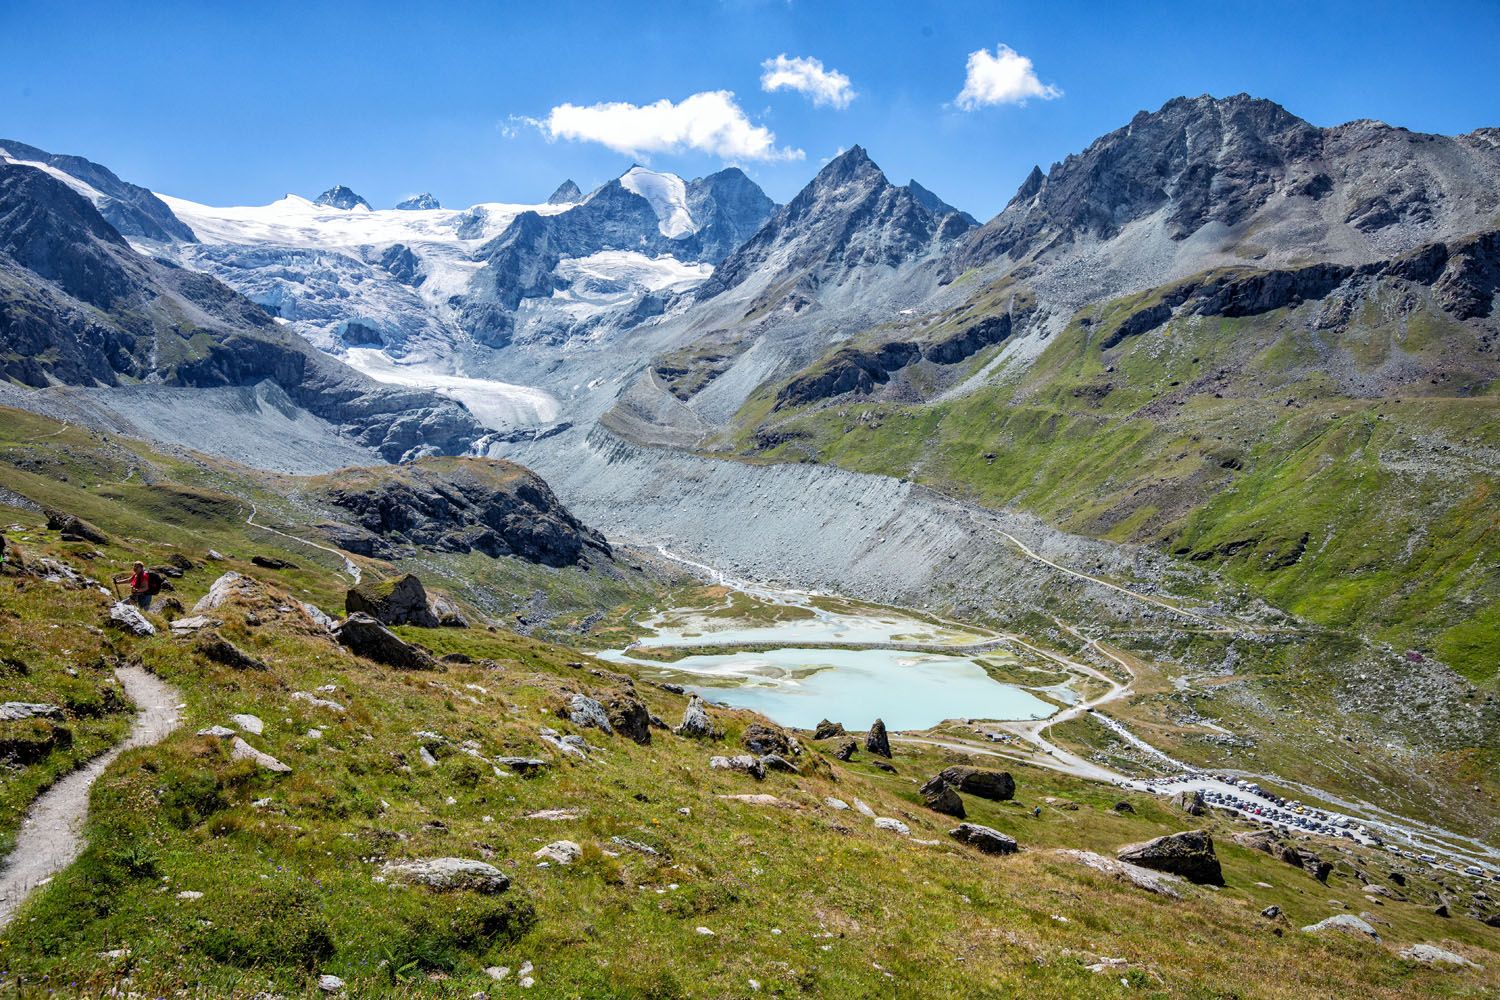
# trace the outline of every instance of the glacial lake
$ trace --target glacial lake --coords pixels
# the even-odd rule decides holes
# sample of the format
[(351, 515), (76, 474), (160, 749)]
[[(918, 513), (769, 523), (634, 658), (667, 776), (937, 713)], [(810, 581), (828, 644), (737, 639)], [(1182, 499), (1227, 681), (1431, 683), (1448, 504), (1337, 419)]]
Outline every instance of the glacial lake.
[(824, 717), (844, 724), (851, 730), (862, 730), (879, 717), (892, 729), (923, 729), (954, 717), (1003, 720), (1044, 718), (1057, 708), (1020, 688), (996, 682), (971, 657), (885, 649), (821, 649), (793, 647), (733, 653), (690, 655), (668, 663), (632, 657), (617, 650), (599, 654), (601, 658), (638, 665), (647, 676), (678, 683), (709, 700), (758, 711), (784, 726), (811, 729)]

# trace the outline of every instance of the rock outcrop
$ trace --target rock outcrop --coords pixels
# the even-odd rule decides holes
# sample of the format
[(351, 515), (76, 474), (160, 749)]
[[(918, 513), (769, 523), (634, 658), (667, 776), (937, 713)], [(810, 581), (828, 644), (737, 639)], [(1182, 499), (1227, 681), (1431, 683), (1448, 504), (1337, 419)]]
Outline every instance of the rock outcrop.
[(360, 612), (351, 615), (337, 626), (333, 633), (337, 641), (358, 655), (400, 669), (428, 670), (437, 668), (435, 661), (426, 653), (398, 637), (373, 618)]
[(359, 554), (387, 558), (402, 548), (420, 548), (446, 552), (479, 552), (494, 557), (509, 556), (554, 567), (608, 560), (612, 552), (602, 535), (582, 524), (566, 509), (543, 480), (525, 468), (503, 460), (426, 458), (405, 465), (345, 470), (312, 480), (313, 489), (328, 503), (353, 515), (353, 526), (327, 525), (324, 531), (342, 547)]
[(881, 719), (876, 719), (867, 734), (865, 741), (865, 749), (870, 753), (884, 757), (888, 759), (892, 757), (888, 736), (885, 725)]
[(385, 862), (380, 869), (381, 877), (391, 882), (424, 887), (437, 892), (468, 891), (484, 894), (495, 894), (503, 892), (510, 887), (510, 878), (494, 866), (482, 861), (450, 857)]
[(414, 575), (408, 574), (398, 579), (363, 582), (347, 592), (345, 602), (346, 613), (365, 613), (385, 625), (411, 625), (427, 628), (439, 627), (440, 620), (431, 608), (427, 594), (420, 579)]
[(1180, 876), (1192, 882), (1201, 884), (1224, 885), (1223, 876), (1210, 833), (1199, 830), (1169, 834), (1146, 842), (1125, 847), (1117, 851), (1117, 858), (1123, 862)]
[(971, 823), (963, 823), (949, 831), (949, 836), (960, 842), (976, 848), (984, 853), (1002, 855), (1016, 853), (1019, 848), (1017, 842), (1011, 837), (987, 826)]

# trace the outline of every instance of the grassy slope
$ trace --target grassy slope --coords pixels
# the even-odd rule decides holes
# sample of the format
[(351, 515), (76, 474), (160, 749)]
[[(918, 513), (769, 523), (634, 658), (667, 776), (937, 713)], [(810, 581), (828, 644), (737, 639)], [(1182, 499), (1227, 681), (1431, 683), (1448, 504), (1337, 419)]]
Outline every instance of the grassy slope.
[[(811, 455), (852, 468), (909, 477), (994, 505), (1014, 504), (1041, 514), (1061, 527), (1112, 539), (1148, 542), (1213, 562), (1275, 603), (1306, 619), (1434, 654), (1477, 683), (1495, 690), (1500, 653), (1500, 506), (1488, 468), (1500, 443), (1500, 395), (1461, 373), (1483, 366), (1463, 350), (1462, 330), (1421, 311), (1399, 322), (1375, 314), (1335, 345), (1311, 343), (1283, 311), (1256, 318), (1181, 320), (1102, 353), (1097, 346), (1115, 323), (1145, 303), (1136, 296), (1104, 308), (1087, 328), (1076, 320), (1020, 378), (939, 404), (911, 406), (859, 402), (800, 413), (776, 428), (804, 433), (768, 455), (790, 459)], [(1454, 377), (1399, 399), (1350, 399), (1338, 391), (1324, 368), (1345, 364), (1368, 378), (1409, 359), (1428, 360), (1452, 349)], [(1304, 534), (1306, 551), (1292, 563)], [(753, 400), (743, 416), (759, 415)]]
[[(833, 996), (900, 995), (1204, 996), (1480, 996), (1500, 985), (1495, 972), (1438, 972), (1398, 960), (1393, 949), (1415, 941), (1439, 941), (1500, 970), (1500, 933), (1461, 916), (1445, 921), (1428, 912), (1437, 886), (1413, 871), (1410, 902), (1367, 903), (1349, 866), (1323, 887), (1298, 870), (1230, 844), (1216, 819), (1229, 887), (1171, 902), (1098, 878), (1046, 853), (1052, 845), (1104, 850), (1188, 825), (1156, 799), (1133, 795), (1134, 814), (1114, 813), (1115, 790), (1019, 766), (1019, 804), (968, 801), (972, 818), (1016, 835), (1027, 850), (1012, 859), (983, 858), (944, 837), (952, 822), (917, 805), (916, 783), (948, 760), (938, 750), (898, 748), (897, 775), (824, 761), (762, 782), (707, 769), (707, 756), (736, 747), (749, 713), (715, 712), (728, 738), (710, 747), (656, 732), (650, 747), (584, 730), (600, 750), (590, 762), (560, 760), (537, 740), (538, 725), (573, 729), (552, 711), (569, 689), (603, 693), (626, 683), (568, 664), (589, 661), (571, 650), (497, 630), (403, 630), (408, 638), (485, 661), (410, 675), (349, 656), (295, 614), (277, 611), (283, 584), (328, 606), (344, 585), (334, 570), (302, 558), (307, 569), (277, 574), (231, 565), (277, 582), (268, 600), (223, 611), (225, 636), (269, 664), (269, 671), (237, 673), (201, 659), (186, 641), (92, 633), (107, 603), (99, 594), (0, 577), (0, 609), (22, 624), (16, 655), (28, 661), (35, 696), (52, 697), (75, 682), (64, 672), (86, 635), (106, 662), (140, 662), (181, 689), (185, 726), (160, 746), (126, 754), (95, 787), (85, 857), (37, 894), (0, 942), (0, 970), (19, 995), (102, 991), (128, 975), (131, 989), (154, 995), (187, 983), (210, 995), (310, 994), (314, 971), (344, 975), (357, 995), (465, 996), (489, 987), (483, 965), (536, 963), (536, 996), (736, 996), (751, 992)], [(88, 503), (86, 515), (118, 539), (106, 559), (137, 551), (154, 562), (177, 550), (198, 561), (210, 545), (244, 552), (249, 540), (237, 518), (185, 520), (180, 500), (149, 506), (133, 495)], [(492, 898), (438, 897), (373, 881), (378, 859), (435, 855), (489, 858), (515, 878), (511, 892)], [(247, 710), (267, 721), (265, 736), (250, 739), (294, 768), (278, 777), (229, 761), (222, 742), (192, 733)], [(1304, 936), (1293, 928), (1332, 913), (1328, 898), (1379, 913), (1386, 945)], [(911, 824), (916, 844), (820, 804), (826, 795), (861, 799)], [(537, 778), (501, 777), (454, 747), (469, 739), (486, 755), (533, 754), (553, 761)], [(582, 843), (585, 857), (571, 868), (536, 868), (531, 852), (559, 837)], [(349, 710), (342, 716), (289, 700), (290, 692), (329, 685)], [(69, 552), (23, 515), (26, 558)], [(657, 715), (676, 720), (684, 699), (642, 684), (638, 692)], [(178, 586), (189, 605), (223, 566), (196, 568)], [(444, 735), (433, 770), (418, 763), (419, 729)], [(775, 794), (796, 806), (783, 810), (718, 798), (751, 791)], [(78, 467), (52, 489), (83, 514)], [(1387, 858), (1354, 854), (1347, 860), (1387, 884)], [(1098, 976), (1084, 967), (1101, 956), (1127, 957), (1132, 968)], [(576, 808), (578, 820), (556, 823), (523, 819), (531, 810)], [(1249, 952), (1276, 975), (1246, 980), (1240, 956)], [(67, 431), (48, 447), (91, 464)], [(617, 848), (615, 835), (653, 845), (659, 857)], [(1289, 925), (1257, 914), (1271, 902), (1287, 910)], [(1078, 805), (1029, 814), (1050, 795)]]

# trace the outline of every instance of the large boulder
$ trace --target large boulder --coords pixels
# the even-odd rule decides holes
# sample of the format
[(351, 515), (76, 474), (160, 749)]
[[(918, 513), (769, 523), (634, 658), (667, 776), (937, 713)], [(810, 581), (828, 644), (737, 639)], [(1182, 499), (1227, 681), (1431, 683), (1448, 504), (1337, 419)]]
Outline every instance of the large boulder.
[(351, 615), (338, 625), (333, 634), (337, 641), (357, 655), (400, 669), (434, 670), (437, 665), (424, 651), (402, 640), (369, 615), (357, 613)]
[(684, 713), (681, 724), (673, 730), (675, 734), (686, 738), (703, 739), (718, 739), (722, 734), (710, 719), (704, 702), (699, 696), (693, 695)]
[(138, 608), (124, 602), (117, 602), (109, 609), (107, 623), (112, 627), (136, 636), (143, 637), (154, 635), (157, 630), (144, 616)]
[(753, 723), (745, 729), (742, 739), (742, 745), (756, 755), (776, 754), (785, 757), (800, 755), (800, 749), (785, 732), (777, 728), (760, 723)]
[(842, 724), (823, 719), (817, 725), (813, 734), (813, 740), (819, 740), (846, 735)]
[(943, 769), (933, 780), (941, 780), (962, 792), (995, 801), (1009, 800), (1014, 797), (1016, 786), (1012, 775), (1008, 772), (983, 769), (965, 766), (954, 766)]
[(365, 613), (386, 625), (411, 625), (427, 628), (439, 628), (440, 620), (431, 607), (423, 584), (416, 575), (408, 574), (399, 579), (361, 583), (347, 592), (345, 606), (348, 613)]
[(604, 704), (609, 722), (617, 732), (642, 745), (649, 745), (651, 741), (651, 714), (646, 705), (636, 697), (624, 694), (616, 694), (607, 699)]
[(216, 579), (206, 594), (195, 603), (193, 610), (196, 615), (219, 609), (230, 603), (254, 601), (263, 595), (261, 587), (255, 580), (233, 571), (229, 571)]
[(109, 537), (101, 530), (89, 522), (69, 513), (53, 509), (47, 509), (47, 530), (57, 531), (65, 536), (63, 540), (74, 541), (86, 541), (99, 545), (109, 545)]
[(735, 771), (749, 775), (758, 780), (763, 780), (766, 772), (765, 765), (757, 758), (748, 754), (730, 756), (713, 756), (710, 760), (710, 769), (715, 769)]
[(1319, 933), (1331, 930), (1366, 937), (1376, 942), (1380, 941), (1380, 936), (1368, 922), (1351, 914), (1337, 914), (1311, 925), (1304, 926), (1302, 930), (1307, 933)]
[(1207, 831), (1197, 830), (1169, 834), (1143, 843), (1125, 846), (1116, 853), (1120, 861), (1154, 870), (1178, 875), (1198, 884), (1224, 885), (1224, 881), (1211, 836)]
[(1198, 789), (1185, 789), (1174, 795), (1171, 800), (1172, 805), (1183, 812), (1191, 816), (1204, 816), (1208, 810), (1202, 791)]
[(448, 857), (385, 862), (380, 869), (381, 876), (388, 881), (425, 887), (438, 892), (459, 891), (471, 891), (483, 894), (495, 894), (505, 891), (510, 885), (510, 878), (492, 865), (481, 861)]
[(940, 776), (935, 776), (922, 786), (919, 791), (924, 804), (932, 810), (961, 819), (966, 818), (966, 811), (962, 799), (952, 785), (942, 780)]
[(597, 728), (612, 736), (614, 731), (604, 707), (599, 701), (582, 694), (575, 693), (569, 697), (563, 715), (575, 725), (586, 728)]
[(868, 752), (890, 759), (892, 755), (885, 725), (882, 720), (877, 718), (870, 728), (865, 741), (865, 748)]
[(1016, 841), (1011, 837), (989, 827), (978, 824), (964, 822), (948, 832), (949, 836), (958, 841), (974, 847), (985, 853), (992, 854), (1013, 854), (1019, 849)]
[(856, 740), (852, 738), (844, 738), (834, 751), (834, 757), (839, 760), (847, 762), (853, 758), (858, 749), (858, 744)]

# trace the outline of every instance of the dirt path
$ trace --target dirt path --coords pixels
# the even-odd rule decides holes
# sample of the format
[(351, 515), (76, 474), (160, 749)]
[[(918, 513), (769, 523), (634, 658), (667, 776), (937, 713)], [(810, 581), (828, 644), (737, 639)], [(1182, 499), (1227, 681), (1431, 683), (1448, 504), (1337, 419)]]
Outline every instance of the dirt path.
[(138, 710), (130, 734), (123, 742), (57, 782), (32, 805), (20, 829), (15, 847), (0, 874), (0, 929), (7, 925), (32, 889), (44, 883), (78, 857), (83, 847), (81, 831), (87, 812), (89, 791), (94, 782), (125, 750), (151, 745), (165, 738), (179, 723), (179, 692), (139, 667), (120, 667), (115, 673)]
[(245, 522), (248, 526), (272, 533), (295, 542), (310, 546), (338, 557), (342, 562), (345, 574), (349, 575), (356, 585), (360, 584), (362, 576), (360, 568), (344, 553), (338, 550), (279, 530), (253, 521), (258, 511), (256, 504), (250, 503), (251, 509)]

